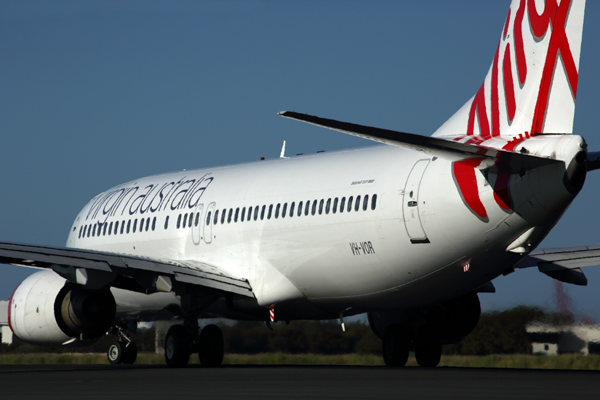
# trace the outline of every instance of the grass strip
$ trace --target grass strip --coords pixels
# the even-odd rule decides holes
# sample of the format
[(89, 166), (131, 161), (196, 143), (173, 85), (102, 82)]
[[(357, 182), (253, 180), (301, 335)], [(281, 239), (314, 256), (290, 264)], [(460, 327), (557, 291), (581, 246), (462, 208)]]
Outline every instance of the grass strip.
[[(442, 356), (439, 367), (496, 368), (546, 369), (600, 370), (600, 355), (563, 354), (556, 356), (511, 355), (467, 356), (460, 356), (456, 355)], [(384, 366), (381, 356), (354, 354), (332, 355), (271, 353), (251, 354), (226, 354), (224, 360), (224, 364), (229, 365), (327, 365), (366, 366)], [(75, 365), (80, 364), (109, 364), (106, 355), (101, 353), (73, 354), (29, 353), (20, 354), (0, 354), (0, 365), (32, 365), (55, 364)], [(164, 364), (164, 356), (152, 353), (139, 353), (136, 364), (144, 365), (155, 364)], [(412, 367), (417, 365), (415, 358), (410, 356), (407, 366)], [(197, 364), (199, 358), (195, 355), (191, 355), (189, 364)]]

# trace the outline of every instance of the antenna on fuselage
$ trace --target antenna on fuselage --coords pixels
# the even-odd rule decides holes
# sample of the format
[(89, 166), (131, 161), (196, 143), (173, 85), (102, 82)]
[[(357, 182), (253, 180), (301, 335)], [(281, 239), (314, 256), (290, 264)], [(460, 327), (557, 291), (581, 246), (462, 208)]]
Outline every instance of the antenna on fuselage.
[(281, 148), (280, 158), (288, 158), (286, 157), (285, 156), (285, 152), (286, 142), (284, 139), (283, 143), (282, 150)]

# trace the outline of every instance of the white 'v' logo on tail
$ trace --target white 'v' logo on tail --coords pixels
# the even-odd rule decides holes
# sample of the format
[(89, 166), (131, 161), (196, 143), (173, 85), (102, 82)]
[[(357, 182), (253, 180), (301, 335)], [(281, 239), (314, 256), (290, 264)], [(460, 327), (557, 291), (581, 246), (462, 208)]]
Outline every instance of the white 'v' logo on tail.
[(476, 95), (432, 135), (468, 143), (490, 145), (510, 151), (521, 141), (533, 135), (545, 133), (572, 133), (577, 85), (580, 49), (582, 36), (585, 0), (513, 0), (505, 24), (490, 70)]

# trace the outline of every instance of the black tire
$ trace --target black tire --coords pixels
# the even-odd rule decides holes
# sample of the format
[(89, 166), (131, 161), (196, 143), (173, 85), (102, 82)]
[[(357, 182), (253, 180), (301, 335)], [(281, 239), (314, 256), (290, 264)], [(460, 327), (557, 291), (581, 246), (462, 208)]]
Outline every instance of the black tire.
[(121, 364), (124, 356), (124, 344), (119, 341), (113, 341), (109, 346), (107, 350), (107, 357), (110, 364)]
[(415, 358), (420, 367), (435, 367), (439, 364), (441, 357), (442, 344), (440, 336), (434, 328), (428, 325), (424, 325), (419, 330), (415, 339)]
[(124, 364), (134, 364), (136, 360), (137, 356), (137, 347), (135, 343), (131, 342), (124, 348), (125, 352), (121, 362)]
[(185, 367), (188, 363), (189, 359), (192, 340), (191, 336), (183, 325), (173, 325), (167, 333), (165, 340), (165, 360), (168, 367), (177, 368)]
[(215, 325), (208, 325), (201, 330), (199, 339), (198, 350), (199, 359), (202, 367), (213, 368), (218, 367), (222, 364), (224, 352), (224, 345), (222, 331)]
[(386, 328), (382, 344), (382, 352), (385, 364), (390, 367), (401, 367), (405, 366), (408, 359), (410, 348), (410, 336), (407, 330), (398, 325), (392, 325)]

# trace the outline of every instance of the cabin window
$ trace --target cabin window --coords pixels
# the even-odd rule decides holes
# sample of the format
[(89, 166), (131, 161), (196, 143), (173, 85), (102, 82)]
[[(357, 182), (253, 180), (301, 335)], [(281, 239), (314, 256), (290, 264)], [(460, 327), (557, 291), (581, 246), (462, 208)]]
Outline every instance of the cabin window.
[(298, 206), (298, 210), (297, 215), (299, 218), (302, 214), (303, 204), (303, 201), (300, 201)]
[(319, 205), (319, 214), (320, 216), (323, 212), (324, 205), (324, 201), (325, 200), (321, 199)]
[(287, 209), (287, 203), (284, 203), (282, 211), (282, 218), (285, 218)]
[(90, 237), (91, 233), (91, 229), (89, 225), (86, 225), (84, 229), (84, 236)]
[(108, 223), (105, 222), (103, 225), (103, 236), (105, 236), (106, 235)]
[(242, 210), (240, 221), (243, 222), (244, 222), (246, 211), (246, 207), (243, 207)]
[(146, 225), (145, 230), (147, 231), (149, 230), (150, 222), (150, 218), (149, 216), (146, 220)]
[(326, 205), (326, 209), (325, 210), (326, 214), (329, 214), (330, 210), (331, 203), (331, 199), (330, 197), (327, 201)]
[(314, 216), (316, 213), (317, 200), (314, 200), (312, 204), (311, 216), (312, 215)]
[(114, 228), (114, 234), (117, 235), (118, 233), (119, 221), (115, 221)]
[(363, 211), (366, 211), (368, 206), (368, 202), (369, 196), (367, 195), (365, 195), (363, 202)]
[(128, 234), (130, 233), (131, 221), (132, 220), (128, 220), (126, 233)]
[(206, 225), (210, 225), (212, 211), (209, 211), (207, 215), (206, 221)]
[(94, 224), (92, 233), (92, 237), (95, 237), (96, 230), (96, 226), (98, 225)]
[(177, 225), (176, 223), (176, 228), (179, 229), (181, 225), (181, 219), (182, 217), (180, 213), (178, 216)]
[(194, 223), (194, 226), (197, 227), (199, 223), (200, 213), (198, 212), (197, 211), (196, 216)]
[(335, 214), (337, 212), (338, 198), (335, 198), (333, 202), (333, 204), (332, 213)]
[(113, 222), (111, 222), (108, 228), (108, 235), (110, 236), (112, 234)]
[(228, 223), (231, 223), (233, 211), (233, 209), (229, 209), (227, 220)]
[(293, 217), (294, 214), (295, 202), (292, 202), (290, 206), (290, 211), (289, 216), (292, 217)]
[(184, 229), (187, 223), (187, 220), (188, 214), (186, 213), (187, 214), (183, 214), (183, 222), (181, 226), (182, 226)]
[(79, 232), (78, 234), (78, 238), (81, 238), (82, 233), (83, 229), (83, 226), (80, 226)]
[(355, 211), (358, 211), (360, 207), (360, 204), (361, 196), (357, 196), (355, 204)]
[(277, 204), (275, 212), (275, 218), (277, 219), (279, 216), (280, 208), (280, 204), (281, 203)]
[(266, 205), (263, 205), (261, 210), (261, 214), (260, 219), (263, 220), (264, 220), (265, 213), (266, 209)]
[(352, 210), (353, 196), (350, 196), (348, 200), (347, 211), (350, 212)]
[(343, 213), (344, 211), (346, 198), (344, 197), (343, 197), (340, 202), (340, 213)]
[(154, 217), (152, 223), (152, 231), (155, 231), (156, 221), (156, 217)]
[(375, 193), (372, 197), (371, 204), (371, 210), (375, 210), (376, 208), (377, 195)]
[(304, 215), (307, 216), (309, 215), (310, 205), (310, 201), (307, 201), (305, 206)]
[(216, 210), (214, 216), (213, 225), (216, 225), (218, 222), (218, 218), (219, 210)]
[(240, 207), (236, 208), (234, 219), (234, 222), (237, 222), (238, 220), (239, 212), (239, 208)]
[(254, 213), (254, 219), (255, 221), (259, 218), (258, 217), (259, 206), (255, 206)]
[(227, 209), (224, 209), (222, 212), (221, 220), (221, 224), (224, 224), (226, 216)]
[[(191, 228), (193, 223), (193, 221), (194, 213), (192, 212), (193, 213), (189, 213), (188, 226), (188, 228)], [(184, 226), (185, 228), (185, 225)]]
[(169, 216), (166, 216), (164, 226), (165, 231), (167, 229), (168, 229)]
[(269, 204), (268, 216), (267, 214), (267, 219), (270, 219), (272, 214), (273, 207), (272, 203), (270, 206)]
[(124, 219), (121, 223), (121, 228), (120, 233), (123, 234), (124, 232), (125, 227), (125, 223)]
[(132, 232), (135, 233), (137, 228), (137, 219), (134, 219), (133, 227)]

